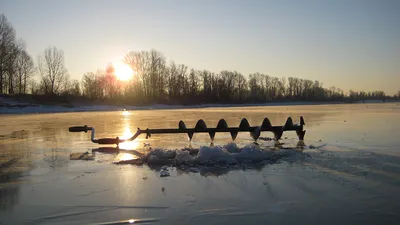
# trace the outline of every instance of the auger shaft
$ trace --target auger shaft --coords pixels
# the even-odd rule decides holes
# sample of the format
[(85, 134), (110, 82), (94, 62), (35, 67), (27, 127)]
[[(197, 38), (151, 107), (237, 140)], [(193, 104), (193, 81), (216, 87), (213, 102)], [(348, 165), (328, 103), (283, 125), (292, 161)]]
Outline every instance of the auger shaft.
[(235, 140), (239, 132), (250, 132), (250, 134), (255, 141), (259, 138), (261, 132), (268, 131), (272, 132), (276, 140), (280, 139), (284, 131), (296, 131), (299, 140), (303, 140), (306, 131), (302, 129), (305, 124), (303, 117), (300, 117), (300, 124), (293, 124), (292, 120), (289, 116), (284, 126), (272, 126), (268, 118), (265, 118), (261, 126), (250, 126), (246, 118), (242, 119), (239, 127), (229, 127), (224, 119), (220, 120), (216, 128), (208, 128), (203, 120), (199, 120), (196, 124), (195, 128), (187, 128), (183, 121), (179, 121), (179, 128), (175, 129), (171, 128), (163, 129), (142, 129), (138, 128), (137, 132), (129, 139), (109, 138), (98, 139), (94, 139), (94, 133), (95, 131), (93, 127), (84, 126), (72, 127), (68, 128), (70, 132), (86, 132), (90, 130), (92, 133), (91, 141), (95, 143), (102, 144), (117, 144), (127, 141), (131, 141), (135, 140), (138, 136), (142, 134), (146, 134), (146, 138), (150, 138), (152, 134), (179, 133), (187, 133), (190, 141), (195, 133), (209, 133), (211, 140), (213, 140), (216, 133), (226, 132), (230, 133), (233, 140)]
[[(171, 133), (169, 134), (178, 133), (208, 133), (212, 132), (216, 133), (231, 132), (256, 132), (258, 128), (260, 132), (265, 131), (272, 131), (270, 132), (278, 131), (282, 130), (283, 126), (275, 126), (270, 128), (270, 129), (266, 128), (262, 128), (254, 126), (255, 127), (241, 128), (234, 127), (230, 128), (221, 128), (223, 129), (217, 128), (195, 129), (196, 128), (178, 129), (145, 129), (147, 130), (138, 129), (137, 133), (138, 132), (141, 134), (162, 134)], [(295, 131), (298, 129), (294, 128), (292, 129), (287, 129), (284, 131)], [(133, 140), (137, 137), (133, 138), (129, 138), (128, 140)]]

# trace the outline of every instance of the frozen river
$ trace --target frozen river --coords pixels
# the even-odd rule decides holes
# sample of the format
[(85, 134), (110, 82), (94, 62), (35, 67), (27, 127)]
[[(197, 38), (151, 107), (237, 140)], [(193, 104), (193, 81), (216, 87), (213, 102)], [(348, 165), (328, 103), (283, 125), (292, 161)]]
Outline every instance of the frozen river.
[[(381, 103), (376, 104), (248, 107), (194, 109), (154, 110), (16, 115), (0, 115), (0, 224), (127, 224), (131, 223), (158, 224), (351, 224), (400, 224), (400, 103)], [(198, 119), (203, 119), (209, 127), (215, 127), (221, 118), (225, 118), (229, 126), (238, 126), (244, 116), (252, 126), (260, 125), (267, 116), (273, 125), (283, 125), (290, 115), (297, 124), (300, 116), (304, 117), (306, 125), (305, 147), (299, 147), (295, 132), (285, 132), (281, 141), (281, 146), (275, 147), (275, 143), (266, 137), (272, 137), (272, 133), (264, 132), (258, 142), (259, 146), (254, 145), (249, 133), (239, 133), (234, 145), (229, 134), (218, 133), (211, 148), (208, 134), (195, 134), (190, 144), (185, 134), (155, 135), (148, 139), (143, 135), (133, 142), (121, 144), (120, 148), (125, 150), (103, 153), (98, 145), (90, 142), (90, 133), (68, 133), (68, 126), (85, 125), (96, 127), (96, 137), (128, 137), (135, 133), (137, 128), (177, 128), (179, 120), (183, 120), (187, 127), (193, 127)], [(267, 152), (272, 158), (253, 165), (249, 163), (233, 167), (218, 165), (205, 167), (192, 164), (191, 169), (168, 166), (169, 177), (160, 177), (160, 167), (145, 165), (117, 165), (113, 162), (133, 159), (154, 149), (158, 151), (205, 148), (225, 151), (233, 146), (240, 151), (248, 150), (252, 153)], [(71, 153), (93, 152), (93, 160), (70, 160)]]

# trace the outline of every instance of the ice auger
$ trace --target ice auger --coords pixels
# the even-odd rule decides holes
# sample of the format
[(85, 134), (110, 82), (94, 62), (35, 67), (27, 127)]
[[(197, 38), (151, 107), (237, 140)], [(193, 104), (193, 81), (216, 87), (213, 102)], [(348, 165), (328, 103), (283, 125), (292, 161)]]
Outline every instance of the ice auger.
[(272, 126), (269, 119), (265, 118), (260, 126), (251, 126), (245, 117), (242, 119), (238, 127), (229, 127), (227, 123), (224, 119), (220, 120), (215, 128), (207, 128), (206, 124), (203, 119), (198, 120), (194, 128), (187, 128), (184, 122), (180, 121), (177, 128), (157, 129), (142, 129), (138, 128), (136, 133), (131, 137), (127, 139), (120, 139), (119, 137), (113, 138), (108, 138), (94, 139), (95, 131), (94, 127), (84, 126), (79, 126), (69, 127), (69, 132), (85, 132), (91, 131), (91, 140), (93, 143), (104, 144), (114, 144), (118, 145), (121, 143), (135, 140), (140, 134), (146, 134), (146, 138), (150, 138), (152, 134), (157, 134), (186, 133), (191, 141), (195, 133), (208, 133), (213, 142), (216, 133), (225, 132), (229, 132), (233, 140), (235, 140), (239, 132), (249, 132), (252, 137), (256, 142), (262, 132), (268, 131), (273, 133), (275, 140), (280, 140), (284, 131), (295, 131), (300, 141), (304, 140), (306, 131), (302, 129), (305, 124), (303, 117), (300, 117), (300, 124), (293, 124), (291, 117), (288, 117), (285, 124), (282, 126)]

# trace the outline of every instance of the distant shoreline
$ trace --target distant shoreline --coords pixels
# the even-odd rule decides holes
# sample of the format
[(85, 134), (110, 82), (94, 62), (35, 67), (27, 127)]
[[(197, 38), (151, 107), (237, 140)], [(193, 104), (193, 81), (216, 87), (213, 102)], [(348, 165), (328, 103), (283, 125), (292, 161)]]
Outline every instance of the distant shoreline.
[(77, 112), (109, 112), (114, 111), (137, 110), (158, 110), (181, 109), (194, 109), (217, 108), (223, 108), (252, 107), (275, 106), (295, 106), (318, 105), (352, 104), (388, 103), (399, 102), (399, 101), (392, 100), (384, 102), (380, 100), (370, 100), (353, 102), (353, 103), (341, 101), (323, 101), (319, 102), (315, 101), (296, 101), (261, 103), (226, 104), (207, 104), (185, 105), (175, 105), (157, 104), (141, 106), (115, 105), (100, 104), (98, 105), (82, 105), (76, 106), (70, 105), (66, 106), (58, 105), (44, 105), (21, 102), (17, 102), (11, 98), (4, 98), (0, 97), (0, 114), (5, 115), (30, 114), (60, 113)]

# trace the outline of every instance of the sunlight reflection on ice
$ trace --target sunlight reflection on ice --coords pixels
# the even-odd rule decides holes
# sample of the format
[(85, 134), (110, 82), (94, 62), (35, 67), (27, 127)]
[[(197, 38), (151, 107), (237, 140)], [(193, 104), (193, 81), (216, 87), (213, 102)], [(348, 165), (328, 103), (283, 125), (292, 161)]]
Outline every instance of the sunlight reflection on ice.
[(118, 161), (124, 161), (131, 160), (139, 158), (133, 154), (127, 153), (120, 153), (116, 156), (115, 160)]
[[(124, 142), (119, 144), (119, 147), (122, 149), (137, 149), (139, 146), (139, 142), (135, 140), (135, 141)], [(123, 136), (122, 135), (121, 139), (127, 139), (133, 136), (133, 133), (131, 131), (128, 123), (126, 123), (125, 126)]]
[(123, 111), (122, 114), (123, 116), (127, 116), (131, 115), (131, 112), (127, 111)]

